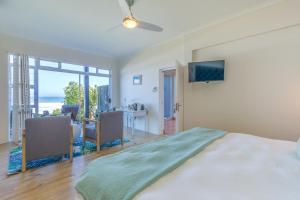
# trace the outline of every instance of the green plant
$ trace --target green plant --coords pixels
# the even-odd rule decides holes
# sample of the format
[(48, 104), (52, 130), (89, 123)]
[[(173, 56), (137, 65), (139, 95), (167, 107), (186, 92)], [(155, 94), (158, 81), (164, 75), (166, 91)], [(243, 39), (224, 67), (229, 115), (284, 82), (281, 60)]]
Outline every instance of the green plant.
[(97, 105), (97, 87), (96, 85), (93, 87), (89, 87), (89, 109), (90, 111), (89, 116), (90, 118), (94, 118), (96, 113)]
[[(76, 82), (69, 82), (67, 86), (64, 89), (65, 98), (64, 99), (64, 103), (67, 104), (73, 105), (75, 104), (80, 105), (80, 108), (78, 116), (78, 120), (82, 120), (84, 117), (84, 88)], [(95, 116), (96, 109), (97, 105), (97, 87), (96, 85), (92, 87), (90, 85), (89, 90), (89, 111), (90, 109), (89, 117), (92, 118)]]
[(83, 103), (84, 99), (83, 98), (83, 87), (81, 86), (76, 82), (69, 82), (67, 86), (67, 87), (64, 88), (65, 97), (64, 102), (66, 104), (71, 104), (71, 105), (75, 104), (79, 104)]
[(57, 108), (54, 110), (53, 109), (52, 115), (57, 115), (61, 114), (61, 109)]

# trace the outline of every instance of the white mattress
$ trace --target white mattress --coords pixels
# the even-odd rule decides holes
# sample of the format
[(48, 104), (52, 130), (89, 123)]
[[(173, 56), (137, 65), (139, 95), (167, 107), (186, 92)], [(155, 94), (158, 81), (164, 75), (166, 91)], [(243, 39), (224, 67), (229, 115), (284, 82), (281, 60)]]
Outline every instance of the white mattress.
[[(186, 199), (209, 200), (278, 200), (300, 200), (300, 159), (298, 159), (295, 151), (296, 143), (287, 141), (274, 140), (243, 134), (231, 133), (209, 145), (204, 151), (203, 151), (169, 174), (165, 176), (136, 196), (134, 200), (179, 200)], [(76, 199), (83, 199), (78, 193)]]

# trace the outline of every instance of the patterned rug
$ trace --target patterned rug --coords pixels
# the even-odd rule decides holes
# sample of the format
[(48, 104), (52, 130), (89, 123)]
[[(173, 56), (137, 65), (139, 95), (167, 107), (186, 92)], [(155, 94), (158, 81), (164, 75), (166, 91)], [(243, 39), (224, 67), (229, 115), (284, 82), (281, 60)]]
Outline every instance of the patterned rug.
[[(22, 147), (18, 146), (11, 149), (9, 157), (8, 170), (7, 174), (10, 175), (16, 174), (21, 172), (22, 164)], [(85, 145), (85, 148), (83, 148), (83, 141), (82, 136), (74, 141), (73, 148), (73, 157), (77, 157), (80, 156), (96, 151), (96, 145), (93, 143), (87, 141)], [(66, 156), (62, 157), (61, 156), (51, 157), (41, 159), (32, 161), (28, 161), (26, 164), (27, 169), (30, 169), (39, 167), (69, 159), (67, 154)], [(107, 148), (122, 144), (120, 139), (119, 139), (109, 143), (101, 145), (101, 148)], [(129, 142), (129, 138), (124, 138), (125, 143)]]

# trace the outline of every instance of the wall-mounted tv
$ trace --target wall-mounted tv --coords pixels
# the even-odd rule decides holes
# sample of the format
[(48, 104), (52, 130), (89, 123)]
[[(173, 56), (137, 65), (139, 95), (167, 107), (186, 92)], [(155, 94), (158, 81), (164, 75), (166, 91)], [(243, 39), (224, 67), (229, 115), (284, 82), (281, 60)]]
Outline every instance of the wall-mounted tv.
[(224, 79), (224, 71), (225, 61), (223, 60), (217, 60), (215, 61), (197, 62), (193, 62), (188, 64), (189, 76), (189, 82), (202, 82), (219, 81), (223, 81)]

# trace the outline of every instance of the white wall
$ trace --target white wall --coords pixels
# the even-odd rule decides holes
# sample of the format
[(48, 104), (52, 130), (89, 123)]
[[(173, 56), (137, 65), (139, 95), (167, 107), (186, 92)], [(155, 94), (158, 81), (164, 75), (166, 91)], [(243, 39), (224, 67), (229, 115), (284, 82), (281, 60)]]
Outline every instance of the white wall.
[[(225, 75), (226, 79), (224, 82), (208, 84), (191, 84), (186, 81), (185, 92), (185, 110), (186, 114), (185, 127), (190, 128), (196, 126), (201, 126), (224, 129), (233, 132), (245, 132), (272, 138), (295, 140), (300, 137), (300, 95), (299, 91), (300, 87), (300, 62), (299, 58), (300, 46), (300, 26), (282, 30), (216, 46), (199, 50), (193, 53), (193, 60), (197, 61), (221, 59), (226, 59), (226, 68)], [(194, 102), (196, 98), (199, 102)]]
[(42, 58), (73, 63), (85, 65), (90, 65), (97, 66), (113, 70), (112, 71), (112, 85), (113, 91), (112, 96), (114, 105), (119, 105), (119, 73), (118, 64), (113, 58), (106, 57), (99, 55), (87, 53), (75, 50), (67, 49), (43, 43), (36, 42), (16, 37), (0, 34), (0, 101), (0, 144), (6, 142), (7, 142), (8, 128), (8, 97), (7, 84), (8, 74), (7, 70), (8, 62), (7, 58), (8, 52), (25, 53), (31, 56)]
[[(175, 66), (175, 60), (183, 62), (183, 57), (182, 40), (175, 40), (159, 48), (160, 49), (159, 53), (155, 48), (149, 49), (141, 54), (136, 56), (135, 59), (127, 61), (126, 63), (123, 63), (123, 67), (120, 72), (121, 76), (121, 87), (120, 85), (121, 97), (120, 102), (122, 106), (125, 106), (132, 103), (137, 102), (145, 104), (149, 111), (149, 132), (159, 134), (159, 92), (152, 92), (153, 87), (159, 87), (159, 69), (167, 68)], [(143, 78), (142, 85), (133, 85), (132, 78), (134, 74), (142, 74)], [(140, 129), (144, 129), (143, 121), (136, 123), (136, 128)]]
[[(268, 137), (295, 140), (300, 134), (300, 126), (296, 123), (299, 118), (299, 108), (296, 103), (299, 98), (296, 90), (300, 83), (295, 78), (300, 75), (296, 66), (300, 65), (297, 60), (299, 49), (298, 27), (300, 23), (300, 0), (285, 0), (273, 5), (206, 28), (184, 36), (180, 39), (173, 41), (173, 48), (169, 43), (160, 45), (147, 50), (127, 60), (121, 71), (121, 85), (122, 89), (121, 100), (125, 98), (134, 99), (140, 95), (139, 91), (149, 90), (145, 84), (138, 88), (126, 86), (127, 80), (137, 71), (144, 74), (151, 72), (148, 76), (152, 78), (146, 85), (157, 85), (158, 75), (157, 70), (165, 63), (172, 63), (178, 60), (185, 65), (191, 61), (221, 58), (226, 58), (226, 82), (204, 86), (187, 83), (187, 72), (185, 73), (184, 96), (184, 129), (196, 126), (201, 126), (224, 129), (234, 131), (246, 132)], [(229, 116), (228, 101), (240, 102), (233, 108), (241, 111)], [(152, 126), (159, 127), (157, 112), (153, 114)], [(258, 95), (251, 104), (242, 102), (254, 94)], [(149, 92), (144, 94), (143, 99), (158, 98)], [(158, 101), (147, 102), (152, 108), (158, 109)], [(285, 81), (274, 82), (281, 74)], [(260, 119), (267, 118), (263, 123), (257, 123), (257, 115)], [(240, 93), (243, 87), (247, 89), (251, 88), (249, 92)], [(241, 78), (243, 71), (247, 71), (249, 76)], [(269, 100), (276, 98), (275, 102), (270, 105)], [(242, 79), (247, 82), (246, 87), (241, 83)], [(169, 54), (177, 49), (178, 54)], [(234, 92), (226, 93), (231, 87)], [(153, 132), (158, 133), (156, 128), (152, 128)], [(288, 117), (284, 119), (279, 122), (281, 117)], [(221, 102), (221, 98), (227, 100)], [(265, 59), (262, 54), (267, 55)], [(256, 75), (258, 69), (260, 74)], [(284, 66), (279, 64), (284, 62)], [(240, 88), (236, 89), (238, 84)]]
[(0, 52), (0, 144), (3, 143), (5, 143), (7, 141), (8, 133), (8, 122), (9, 124), (8, 117), (8, 94), (7, 96), (8, 90), (8, 78), (7, 73), (8, 75), (8, 68), (6, 67), (4, 67), (7, 63), (4, 58), (4, 51), (3, 53), (1, 49)]

